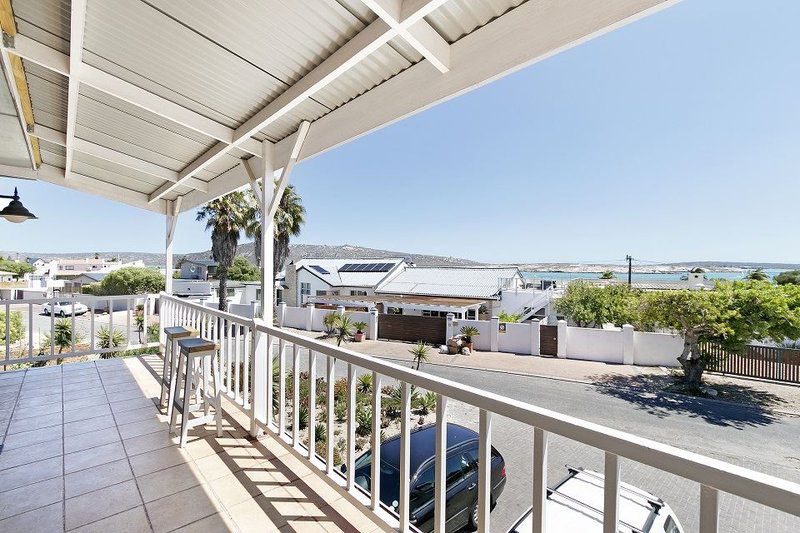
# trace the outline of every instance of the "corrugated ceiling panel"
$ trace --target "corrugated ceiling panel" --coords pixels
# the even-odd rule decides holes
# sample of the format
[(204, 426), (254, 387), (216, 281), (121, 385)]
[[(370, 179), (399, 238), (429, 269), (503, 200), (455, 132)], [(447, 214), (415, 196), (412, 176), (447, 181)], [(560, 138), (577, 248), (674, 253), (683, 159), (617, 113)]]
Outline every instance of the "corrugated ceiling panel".
[(111, 171), (107, 169), (90, 164), (80, 159), (83, 155), (77, 153), (73, 164), (73, 172), (86, 176), (134, 191), (147, 194), (151, 193), (156, 187), (148, 183), (140, 181), (130, 176)]
[(23, 34), (65, 53), (69, 53), (70, 17), (70, 0), (35, 0), (33, 1), (16, 1), (12, 3), (18, 31)]
[(298, 128), (301, 121), (306, 120), (313, 121), (329, 112), (328, 108), (318, 103), (314, 100), (306, 99), (299, 105), (290, 112), (281, 117), (260, 132), (262, 139), (266, 138), (273, 142), (276, 142), (294, 133)]
[(62, 132), (66, 132), (68, 82), (67, 78), (33, 63), (23, 60), (33, 108), (35, 122)]
[(40, 139), (40, 148), (43, 164), (54, 166), (62, 169), (66, 166), (65, 159), (65, 147), (45, 141)]
[(454, 42), (478, 28), (486, 24), (495, 18), (500, 16), (509, 10), (525, 2), (527, 0), (450, 0), (425, 18), (431, 26), (450, 43)]
[[(137, 190), (152, 191), (163, 184), (164, 180), (154, 176), (111, 162), (86, 154), (76, 152), (74, 159), (76, 163), (82, 163), (97, 169), (97, 174), (86, 174), (99, 179), (104, 179), (106, 173), (127, 177), (130, 181), (140, 184), (135, 187), (129, 187)], [(75, 171), (79, 173), (84, 173), (75, 166)]]
[(338, 107), (409, 67), (411, 64), (406, 58), (387, 43), (360, 63), (316, 94), (315, 98), (332, 108)]
[[(165, 166), (163, 155), (176, 161), (167, 167), (178, 171), (210, 147), (214, 141), (186, 128), (88, 87), (82, 87), (79, 100), (76, 131), (80, 129), (78, 136), (163, 166)], [(111, 137), (96, 136), (90, 139), (85, 133), (85, 128), (105, 134)], [(136, 154), (125, 148), (126, 143), (145, 149)], [(121, 143), (109, 142), (111, 138), (118, 139)], [(147, 152), (152, 152), (158, 155), (150, 156)]]

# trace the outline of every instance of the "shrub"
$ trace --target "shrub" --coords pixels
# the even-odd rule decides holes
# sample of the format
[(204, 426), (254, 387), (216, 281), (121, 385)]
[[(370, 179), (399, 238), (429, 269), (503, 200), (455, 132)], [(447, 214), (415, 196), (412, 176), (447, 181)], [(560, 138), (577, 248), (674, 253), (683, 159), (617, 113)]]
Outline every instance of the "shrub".
[(436, 409), (437, 399), (437, 395), (433, 392), (429, 391), (419, 396), (416, 403), (416, 406), (420, 414), (424, 415), (428, 414)]
[(332, 312), (324, 315), (323, 320), (324, 333), (328, 336), (333, 335), (336, 329), (337, 318), (338, 314)]
[[(116, 328), (111, 329), (106, 326), (101, 326), (97, 332), (97, 347), (101, 349), (111, 349), (120, 347), (126, 343), (126, 339), (124, 333), (120, 330)], [(106, 359), (114, 357), (120, 351), (112, 351), (101, 354), (101, 358)]]
[(359, 405), (356, 410), (356, 427), (355, 431), (358, 436), (366, 436), (370, 434), (372, 427), (373, 413), (369, 408)]
[(100, 296), (127, 295), (153, 293), (157, 293), (164, 290), (165, 282), (164, 276), (156, 270), (139, 267), (125, 267), (111, 272), (99, 282), (90, 284), (82, 288), (84, 293)]
[(358, 382), (356, 386), (357, 393), (365, 394), (369, 394), (372, 390), (372, 375), (367, 373), (362, 375), (358, 376)]

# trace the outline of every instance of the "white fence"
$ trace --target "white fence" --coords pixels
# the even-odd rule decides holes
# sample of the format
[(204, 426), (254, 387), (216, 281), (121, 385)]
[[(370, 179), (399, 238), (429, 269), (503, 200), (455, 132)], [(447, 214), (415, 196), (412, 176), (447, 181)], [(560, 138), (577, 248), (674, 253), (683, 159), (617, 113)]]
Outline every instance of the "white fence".
[(276, 318), (280, 326), (303, 330), (320, 332), (325, 331), (324, 322), (324, 317), (330, 313), (346, 314), (354, 322), (363, 322), (367, 324), (366, 339), (377, 339), (377, 312), (358, 311), (345, 313), (344, 308), (340, 307), (335, 310), (331, 309), (319, 309), (310, 304), (306, 307), (290, 307), (284, 303), (276, 307)]
[[(484, 390), (457, 383), (267, 325), (262, 321), (244, 319), (162, 294), (165, 325), (190, 325), (222, 346), (217, 368), (226, 376), (225, 391), (251, 420), (251, 433), (263, 429), (284, 443), (295, 456), (302, 458), (326, 480), (370, 508), (390, 525), (404, 532), (411, 531), (410, 502), (410, 478), (411, 387), (431, 391), (437, 394), (435, 472), (435, 531), (445, 531), (447, 416), (450, 402), (462, 402), (479, 410), (478, 513), (479, 532), (490, 532), (490, 473), (493, 419), (500, 415), (532, 427), (531, 455), (534, 482), (530, 500), (533, 510), (533, 532), (546, 532), (545, 514), (547, 491), (548, 442), (551, 434), (600, 449), (605, 452), (603, 531), (615, 532), (619, 530), (620, 456), (701, 484), (698, 506), (701, 533), (718, 532), (719, 492), (725, 492), (800, 517), (800, 485), (545, 409)], [(374, 414), (382, 408), (381, 383), (398, 380), (401, 393), (400, 472), (397, 506), (388, 512), (380, 501), (380, 450), (381, 416), (372, 416), (372, 485), (366, 492), (355, 483), (356, 371), (372, 372), (372, 409)], [(344, 478), (334, 468), (334, 439), (328, 437), (323, 455), (316, 455), (316, 423), (309, 423), (302, 434), (296, 419), (287, 433), (289, 403), (296, 417), (301, 405), (297, 380), (292, 400), (283, 402), (287, 357), (291, 360), (295, 380), (299, 379), (301, 351), (308, 352), (308, 398), (317, 398), (317, 378), (324, 376), (327, 435), (334, 435), (334, 388), (337, 361), (347, 364), (346, 417), (347, 469)], [(308, 403), (308, 420), (317, 420), (317, 402)], [(278, 378), (278, 400), (273, 402), (273, 381)], [(276, 355), (279, 369), (276, 377), (271, 371)], [(318, 355), (326, 363), (318, 369)], [(307, 446), (300, 441), (307, 437)]]
[[(0, 362), (5, 368), (11, 365), (90, 355), (115, 353), (126, 350), (158, 347), (158, 341), (149, 342), (150, 329), (153, 324), (158, 332), (157, 295), (138, 295), (102, 296), (78, 295), (67, 297), (32, 299), (0, 300), (0, 312), (4, 313), (0, 327), (0, 348), (2, 355)], [(119, 344), (108, 341), (109, 336), (103, 332), (114, 332), (117, 338), (122, 334)], [(56, 311), (45, 314), (45, 308)], [(86, 305), (86, 312), (78, 304)]]

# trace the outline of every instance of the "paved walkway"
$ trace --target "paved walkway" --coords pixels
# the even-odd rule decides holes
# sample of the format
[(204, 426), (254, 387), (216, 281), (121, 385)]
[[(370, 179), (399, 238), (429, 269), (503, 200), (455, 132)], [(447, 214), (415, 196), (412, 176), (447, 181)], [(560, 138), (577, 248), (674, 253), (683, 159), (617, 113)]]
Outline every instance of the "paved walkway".
[[(428, 357), (428, 363), (470, 369), (487, 370), (573, 381), (607, 387), (625, 387), (650, 392), (663, 391), (674, 369), (659, 367), (636, 366), (542, 356), (519, 355), (508, 353), (480, 351), (467, 356), (440, 354), (432, 349)], [(773, 409), (782, 412), (800, 416), (800, 386), (729, 376), (715, 375), (706, 373), (706, 383), (718, 387), (724, 392), (718, 399)], [(412, 362), (413, 358), (409, 351), (413, 344), (395, 341), (368, 340), (359, 343), (351, 342), (345, 346), (354, 351), (388, 359)], [(323, 339), (321, 333), (287, 328), (296, 333), (332, 343), (334, 339)]]

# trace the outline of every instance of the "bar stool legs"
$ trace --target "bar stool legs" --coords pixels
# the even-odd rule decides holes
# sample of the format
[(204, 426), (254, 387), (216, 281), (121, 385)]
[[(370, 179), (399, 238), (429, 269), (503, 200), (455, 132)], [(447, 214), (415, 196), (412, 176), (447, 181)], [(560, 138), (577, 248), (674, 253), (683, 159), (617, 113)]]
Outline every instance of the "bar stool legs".
[[(188, 429), (214, 421), (217, 427), (217, 436), (222, 437), (222, 410), (219, 377), (214, 367), (217, 345), (209, 340), (197, 338), (179, 340), (180, 353), (175, 381), (175, 391), (170, 420), (170, 433), (175, 432), (178, 411), (181, 415), (180, 447), (184, 447), (188, 436)], [(202, 409), (203, 414), (191, 419), (191, 413)], [(214, 413), (210, 414), (210, 407), (214, 407)], [(179, 389), (183, 383), (183, 390)]]

